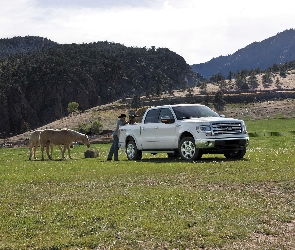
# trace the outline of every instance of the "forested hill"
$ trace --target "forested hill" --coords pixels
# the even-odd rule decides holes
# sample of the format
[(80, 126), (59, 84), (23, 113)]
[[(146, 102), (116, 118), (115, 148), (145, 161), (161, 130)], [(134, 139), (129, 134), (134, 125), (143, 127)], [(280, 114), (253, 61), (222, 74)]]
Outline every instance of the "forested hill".
[(229, 72), (235, 72), (243, 70), (258, 69), (265, 70), (269, 67), (275, 64), (279, 65), (287, 62), (295, 60), (295, 29), (290, 29), (282, 32), (274, 36), (264, 40), (260, 42), (254, 42), (246, 47), (239, 50), (233, 54), (226, 56), (221, 56), (214, 58), (207, 62), (199, 64), (192, 65), (192, 69), (205, 77), (209, 79), (212, 75), (220, 73), (227, 79)]
[(0, 40), (0, 123), (0, 133), (20, 133), (24, 126), (33, 129), (67, 115), (68, 102), (77, 102), (82, 110), (113, 101), (125, 97), (132, 97), (136, 95), (156, 95), (164, 91), (170, 91), (174, 89), (186, 87), (193, 84), (202, 77), (193, 71), (181, 56), (165, 48), (134, 48), (115, 43), (106, 42), (98, 42), (87, 44), (57, 44), (47, 39), (36, 37), (16, 37), (16, 38)]
[(32, 52), (52, 47), (58, 44), (46, 38), (29, 36), (25, 36), (27, 37), (14, 37), (10, 39), (0, 39), (0, 58), (4, 58), (18, 54)]

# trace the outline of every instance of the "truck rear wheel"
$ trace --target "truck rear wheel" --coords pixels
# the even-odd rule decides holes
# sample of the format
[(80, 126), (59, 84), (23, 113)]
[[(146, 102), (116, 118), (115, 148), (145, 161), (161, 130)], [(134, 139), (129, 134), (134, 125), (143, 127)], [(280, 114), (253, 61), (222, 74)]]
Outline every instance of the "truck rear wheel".
[(135, 141), (128, 141), (126, 147), (126, 153), (128, 160), (140, 160), (142, 157), (142, 151), (138, 150), (136, 145)]
[(235, 151), (227, 153), (224, 154), (224, 156), (228, 159), (239, 159), (243, 158), (246, 153), (246, 147), (245, 147), (241, 150)]
[(183, 160), (192, 161), (196, 160), (201, 158), (202, 155), (199, 149), (196, 148), (194, 139), (191, 137), (185, 137), (180, 141), (179, 146), (179, 153), (181, 157)]

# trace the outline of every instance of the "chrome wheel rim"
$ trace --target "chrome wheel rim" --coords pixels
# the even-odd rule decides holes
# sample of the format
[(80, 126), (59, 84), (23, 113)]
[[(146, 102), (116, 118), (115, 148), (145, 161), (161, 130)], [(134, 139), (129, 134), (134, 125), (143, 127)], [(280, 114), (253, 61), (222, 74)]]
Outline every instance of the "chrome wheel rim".
[(187, 159), (192, 159), (195, 154), (196, 150), (194, 143), (191, 141), (184, 141), (182, 145), (181, 146), (181, 154)]
[(135, 154), (135, 149), (133, 145), (132, 144), (128, 144), (126, 151), (126, 153), (128, 157), (128, 159), (133, 159)]

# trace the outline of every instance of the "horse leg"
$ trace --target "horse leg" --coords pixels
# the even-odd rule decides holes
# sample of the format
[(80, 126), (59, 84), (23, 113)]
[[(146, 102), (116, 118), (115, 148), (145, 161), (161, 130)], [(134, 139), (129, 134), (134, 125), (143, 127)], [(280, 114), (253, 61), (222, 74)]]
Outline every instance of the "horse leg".
[(43, 154), (45, 145), (42, 143), (41, 146), (41, 158), (42, 162), (44, 159), (44, 155)]
[(35, 160), (36, 158), (36, 152), (38, 145), (35, 145), (33, 148), (33, 156)]
[(64, 147), (62, 151), (61, 150), (62, 154), (62, 159), (65, 159), (65, 156), (64, 156), (66, 149), (66, 145), (64, 145)]
[(63, 150), (61, 146), (60, 145), (56, 145), (59, 149), (61, 153), (62, 155), (63, 153), (62, 152)]
[(70, 153), (70, 145), (72, 144), (67, 144), (68, 155), (70, 159), (72, 159)]
[(29, 160), (31, 160), (32, 156), (32, 151), (33, 149), (31, 145), (30, 146), (30, 151)]
[(48, 140), (46, 143), (46, 151), (48, 158), (48, 159), (52, 160), (52, 158), (50, 154), (49, 153), (50, 142)]
[(53, 157), (52, 159), (53, 149), (53, 144), (50, 144), (50, 158), (52, 161)]

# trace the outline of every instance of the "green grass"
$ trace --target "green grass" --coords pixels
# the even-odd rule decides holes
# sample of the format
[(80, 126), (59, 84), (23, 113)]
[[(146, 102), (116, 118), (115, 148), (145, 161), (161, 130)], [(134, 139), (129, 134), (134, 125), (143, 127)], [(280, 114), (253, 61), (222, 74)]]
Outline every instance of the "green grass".
[(294, 131), (295, 133), (295, 119), (293, 118), (291, 119), (278, 119), (266, 120), (268, 119), (262, 120), (257, 120), (259, 121), (252, 120), (246, 121), (247, 128), (248, 132), (252, 133), (273, 132), (287, 132)]
[[(94, 159), (84, 158), (85, 146), (75, 147), (71, 150), (73, 159), (59, 160), (59, 150), (55, 148), (53, 161), (28, 160), (29, 153), (27, 148), (0, 149), (0, 249), (181, 249), (216, 248), (231, 249), (235, 246), (242, 246), (236, 249), (269, 249), (290, 249), (288, 244), (295, 243), (292, 236), (287, 229), (294, 228), (295, 212), (295, 170), (295, 158), (294, 154), (295, 136), (255, 137), (250, 139), (250, 144), (245, 159), (237, 161), (226, 160), (222, 155), (205, 155), (201, 162), (189, 163), (179, 160), (168, 160), (165, 154), (153, 156), (145, 153), (141, 162), (127, 161), (126, 156), (120, 150), (120, 162), (105, 161), (110, 145), (91, 145), (100, 151), (100, 157)], [(273, 131), (281, 127), (280, 120), (246, 122), (248, 130), (261, 132), (266, 128)], [(272, 242), (257, 242), (260, 236), (268, 239), (277, 238)], [(40, 149), (36, 153), (40, 157)]]

